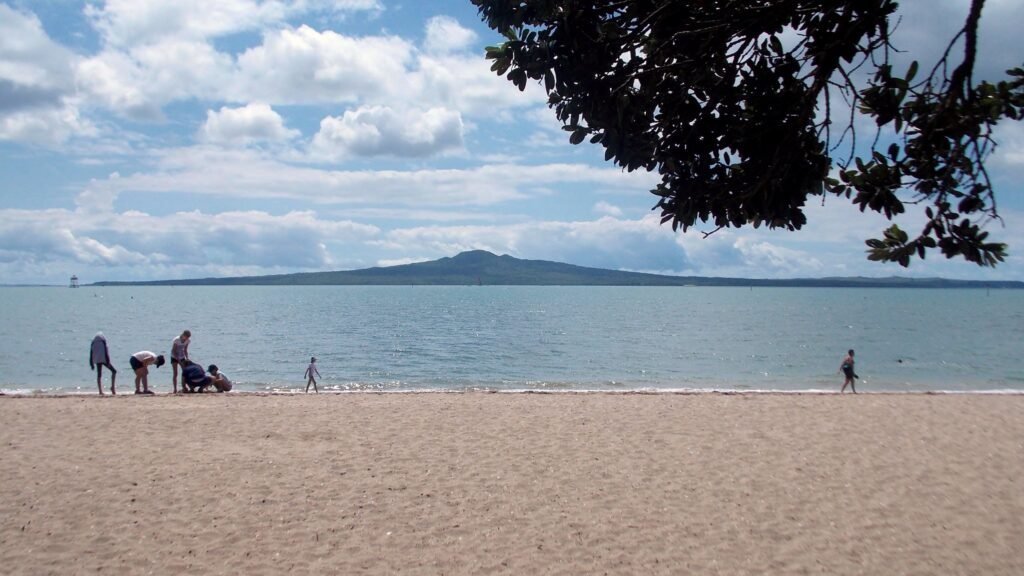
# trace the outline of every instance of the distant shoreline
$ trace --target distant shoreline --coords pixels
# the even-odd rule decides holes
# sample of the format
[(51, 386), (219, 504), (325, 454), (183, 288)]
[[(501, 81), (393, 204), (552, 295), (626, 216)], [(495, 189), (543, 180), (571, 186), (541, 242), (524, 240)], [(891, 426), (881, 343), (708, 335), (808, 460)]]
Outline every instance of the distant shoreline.
[(119, 286), (280, 285), (471, 286), (650, 286), (781, 287), (921, 287), (932, 288), (955, 287), (1024, 289), (1024, 281), (957, 280), (940, 278), (868, 277), (835, 277), (784, 279), (765, 279), (670, 275), (595, 268), (551, 261), (519, 259), (508, 255), (499, 256), (483, 250), (473, 250), (437, 260), (385, 267), (377, 267), (345, 271), (331, 271), (236, 277), (118, 282), (95, 282), (89, 286)]

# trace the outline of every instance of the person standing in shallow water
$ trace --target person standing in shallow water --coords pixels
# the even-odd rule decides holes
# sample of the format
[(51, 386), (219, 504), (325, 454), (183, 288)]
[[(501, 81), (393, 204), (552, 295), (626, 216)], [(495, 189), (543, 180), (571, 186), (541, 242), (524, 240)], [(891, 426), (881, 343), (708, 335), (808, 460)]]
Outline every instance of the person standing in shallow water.
[(316, 357), (311, 357), (310, 363), (306, 370), (305, 375), (307, 378), (307, 383), (305, 391), (307, 394), (310, 385), (312, 384), (316, 393), (318, 393), (318, 390), (315, 377), (313, 376), (319, 377), (320, 375), (316, 367)]
[(92, 341), (90, 352), (90, 368), (96, 370), (97, 374), (97, 383), (99, 394), (103, 396), (102, 377), (102, 370), (105, 365), (111, 373), (111, 385), (110, 389), (111, 395), (116, 395), (115, 385), (117, 372), (110, 362), (110, 356), (106, 340), (102, 332), (98, 332)]
[(854, 350), (850, 349), (847, 356), (842, 361), (839, 371), (843, 373), (845, 377), (844, 383), (841, 389), (841, 393), (843, 393), (848, 385), (850, 386), (853, 393), (856, 394), (855, 385), (855, 381), (858, 377), (854, 370), (855, 363), (854, 358)]
[(172, 341), (170, 353), (170, 359), (172, 367), (172, 392), (177, 394), (178, 388), (178, 383), (179, 367), (183, 361), (189, 359), (188, 352), (188, 346), (190, 342), (191, 332), (188, 330), (184, 330), (181, 335)]

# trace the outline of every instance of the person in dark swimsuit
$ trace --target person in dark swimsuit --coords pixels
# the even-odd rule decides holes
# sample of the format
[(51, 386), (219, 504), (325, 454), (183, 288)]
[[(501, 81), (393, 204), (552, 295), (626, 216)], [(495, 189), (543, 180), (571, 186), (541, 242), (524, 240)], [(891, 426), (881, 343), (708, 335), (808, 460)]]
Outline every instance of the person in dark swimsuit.
[(850, 349), (847, 356), (842, 361), (839, 371), (843, 373), (845, 377), (844, 383), (841, 389), (841, 393), (843, 393), (848, 384), (850, 386), (853, 393), (856, 394), (855, 385), (855, 381), (858, 377), (854, 370), (855, 363), (854, 358), (854, 350)]

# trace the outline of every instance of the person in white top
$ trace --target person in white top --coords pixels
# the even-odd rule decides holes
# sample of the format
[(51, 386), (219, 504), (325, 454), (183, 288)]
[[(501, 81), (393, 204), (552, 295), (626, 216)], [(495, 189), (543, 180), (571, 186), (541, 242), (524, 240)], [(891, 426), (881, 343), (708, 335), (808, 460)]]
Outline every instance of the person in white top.
[[(158, 367), (162, 366), (165, 362), (164, 356), (155, 354), (149, 351), (139, 351), (132, 355), (130, 359), (131, 366), (135, 372), (135, 394), (153, 394), (148, 387), (148, 366), (151, 365)], [(140, 382), (143, 386), (140, 392)]]
[(172, 367), (172, 389), (173, 393), (177, 393), (178, 389), (178, 383), (179, 367), (182, 360), (189, 359), (188, 350), (188, 346), (190, 342), (191, 334), (190, 330), (184, 330), (181, 335), (172, 341), (170, 353), (170, 360)]
[(115, 386), (117, 371), (110, 362), (110, 356), (106, 340), (102, 332), (98, 332), (92, 341), (90, 351), (90, 368), (96, 370), (97, 374), (97, 384), (100, 395), (103, 395), (103, 388), (101, 383), (102, 377), (102, 370), (105, 365), (111, 373), (111, 384), (110, 391), (112, 395), (116, 395)]
[(306, 387), (305, 392), (308, 393), (308, 389), (311, 383), (312, 384), (316, 393), (318, 393), (318, 389), (316, 384), (316, 380), (314, 376), (319, 377), (320, 375), (316, 367), (316, 357), (311, 357), (310, 363), (306, 370), (305, 375), (308, 378)]
[(210, 364), (207, 369), (212, 378), (213, 386), (220, 392), (227, 392), (231, 390), (233, 386), (232, 381), (222, 372), (219, 369), (215, 364)]

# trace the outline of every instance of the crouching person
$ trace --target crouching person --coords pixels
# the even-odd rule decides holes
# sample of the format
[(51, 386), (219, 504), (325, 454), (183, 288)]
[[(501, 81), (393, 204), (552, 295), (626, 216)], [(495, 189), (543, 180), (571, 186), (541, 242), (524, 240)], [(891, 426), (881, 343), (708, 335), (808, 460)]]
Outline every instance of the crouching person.
[(213, 384), (213, 380), (210, 376), (206, 374), (201, 365), (186, 359), (180, 359), (179, 363), (181, 367), (182, 387), (183, 392), (187, 393), (204, 392), (206, 388)]
[(207, 369), (212, 379), (212, 383), (218, 392), (227, 392), (231, 390), (233, 386), (232, 381), (222, 372), (219, 369), (215, 364), (210, 364)]

